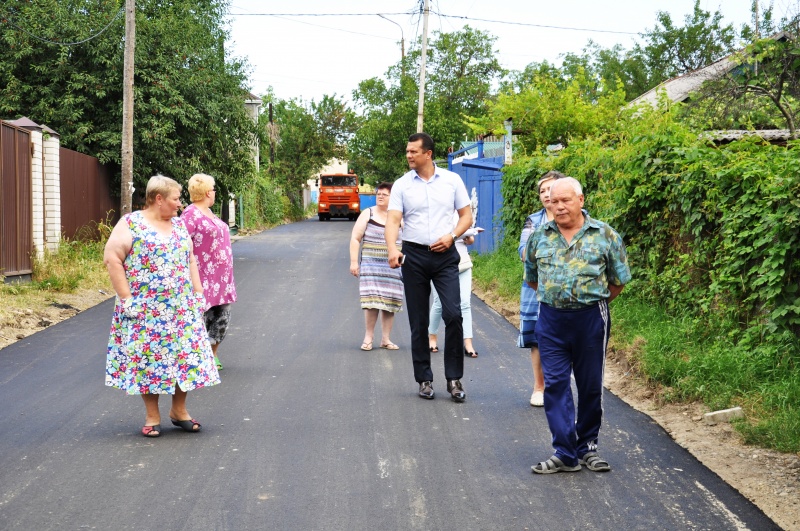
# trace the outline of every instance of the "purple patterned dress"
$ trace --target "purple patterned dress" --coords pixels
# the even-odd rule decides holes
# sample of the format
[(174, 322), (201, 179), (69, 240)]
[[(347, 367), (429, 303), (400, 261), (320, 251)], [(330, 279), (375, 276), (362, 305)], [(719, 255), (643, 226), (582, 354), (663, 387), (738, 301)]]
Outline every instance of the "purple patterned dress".
[(220, 380), (203, 322), (203, 309), (193, 292), (190, 273), (191, 238), (180, 218), (171, 218), (172, 230), (169, 237), (162, 236), (147, 224), (141, 211), (124, 216), (132, 236), (132, 247), (123, 264), (127, 280), (131, 288), (131, 309), (125, 313), (118, 297), (113, 315), (107, 353), (105, 385), (125, 390), (129, 394), (174, 394), (178, 386), (183, 392), (217, 384)]

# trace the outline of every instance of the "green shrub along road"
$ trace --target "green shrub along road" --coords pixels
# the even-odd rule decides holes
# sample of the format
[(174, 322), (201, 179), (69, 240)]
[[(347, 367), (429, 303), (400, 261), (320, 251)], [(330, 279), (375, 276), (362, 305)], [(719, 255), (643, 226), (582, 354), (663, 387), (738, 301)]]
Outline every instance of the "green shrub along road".
[(525, 217), (541, 207), (534, 189), (537, 178), (552, 168), (577, 178), (584, 186), (588, 212), (617, 229), (625, 239), (634, 279), (612, 306), (615, 339), (630, 343), (637, 337), (645, 340), (637, 362), (646, 378), (664, 386), (668, 400), (700, 400), (713, 409), (742, 406), (748, 419), (735, 424), (748, 443), (787, 452), (800, 452), (800, 294), (800, 160), (797, 140), (785, 146), (772, 145), (755, 138), (718, 146), (677, 122), (670, 113), (642, 113), (613, 134), (574, 142), (559, 153), (522, 158), (506, 169), (503, 180), (505, 241), (496, 253), (476, 258), (475, 281), (510, 298), (518, 298), (522, 268), (515, 251)]

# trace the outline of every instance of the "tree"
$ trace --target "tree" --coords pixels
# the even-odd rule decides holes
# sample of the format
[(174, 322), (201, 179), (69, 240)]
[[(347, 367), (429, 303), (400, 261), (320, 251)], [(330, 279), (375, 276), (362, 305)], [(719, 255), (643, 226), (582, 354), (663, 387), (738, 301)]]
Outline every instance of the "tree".
[(643, 57), (648, 74), (648, 90), (667, 79), (702, 68), (735, 51), (737, 35), (733, 25), (722, 25), (722, 14), (717, 10), (713, 14), (700, 8), (700, 0), (696, 0), (692, 14), (685, 16), (685, 27), (675, 26), (668, 12), (657, 12), (657, 25), (652, 29), (646, 31), (641, 36), (646, 43), (643, 48), (639, 43), (634, 48), (634, 54)]
[(488, 104), (488, 113), (484, 116), (469, 117), (468, 123), (475, 134), (491, 131), (498, 135), (503, 134), (503, 121), (509, 117), (513, 119), (514, 129), (520, 132), (517, 145), (525, 152), (532, 154), (540, 151), (550, 144), (568, 145), (571, 141), (603, 133), (614, 129), (619, 110), (625, 102), (625, 94), (621, 87), (605, 87), (599, 92), (586, 89), (591, 85), (584, 70), (579, 68), (568, 81), (555, 72), (536, 74), (531, 82), (518, 91), (507, 89)]
[[(466, 115), (480, 116), (486, 112), (486, 102), (491, 96), (492, 83), (505, 73), (496, 58), (492, 47), (497, 38), (485, 32), (466, 27), (454, 33), (433, 32), (428, 50), (425, 107), (425, 130), (437, 141), (435, 157), (444, 158), (451, 143), (458, 144), (471, 132), (463, 120)], [(421, 40), (407, 56), (405, 65), (395, 65), (388, 70), (385, 79), (375, 78), (363, 81), (353, 95), (355, 105), (362, 118), (362, 123), (349, 145), (353, 165), (372, 182), (395, 179), (408, 170), (403, 155), (409, 135), (415, 131), (418, 90), (417, 80), (409, 76), (403, 76), (404, 66), (406, 72), (418, 71), (421, 55)]]
[(783, 33), (774, 38), (758, 39), (734, 56), (735, 67), (721, 79), (705, 83), (684, 114), (690, 122), (712, 129), (768, 129), (783, 128), (788, 129), (793, 139), (798, 137), (797, 127), (800, 116), (800, 45), (796, 34)]
[[(275, 151), (274, 164), (269, 169), (276, 181), (283, 189), (291, 204), (291, 217), (300, 218), (303, 212), (302, 190), (308, 180), (334, 157), (342, 159), (347, 159), (346, 143), (357, 126), (357, 121), (354, 113), (342, 100), (333, 95), (325, 95), (319, 103), (312, 101), (307, 104), (300, 99), (283, 100), (276, 98), (271, 93), (264, 97), (273, 104)], [(260, 128), (266, 132), (268, 126), (268, 116), (262, 114), (260, 118)], [(268, 152), (268, 148), (262, 149), (262, 153)]]
[[(198, 170), (215, 175), (221, 188), (235, 190), (254, 170), (250, 148), (257, 128), (244, 110), (246, 63), (225, 57), (225, 18), (228, 2), (224, 0), (137, 0), (134, 138), (134, 173), (136, 189), (143, 191), (146, 179), (159, 172), (183, 181)], [(6, 24), (0, 40), (0, 113), (6, 116), (27, 116), (58, 131), (63, 146), (97, 157), (104, 163), (120, 164), (123, 43), (123, 17), (119, 17), (119, 0), (39, 0), (35, 2), (0, 1), (0, 9)], [(84, 42), (69, 46), (57, 43)]]
[(568, 53), (564, 55), (560, 73), (565, 80), (574, 79), (582, 69), (584, 78), (588, 84), (586, 90), (598, 95), (607, 87), (616, 87), (619, 82), (625, 92), (625, 101), (630, 101), (650, 89), (646, 63), (640, 49), (626, 51), (618, 44), (610, 48), (603, 48), (590, 40), (584, 49), (582, 55)]

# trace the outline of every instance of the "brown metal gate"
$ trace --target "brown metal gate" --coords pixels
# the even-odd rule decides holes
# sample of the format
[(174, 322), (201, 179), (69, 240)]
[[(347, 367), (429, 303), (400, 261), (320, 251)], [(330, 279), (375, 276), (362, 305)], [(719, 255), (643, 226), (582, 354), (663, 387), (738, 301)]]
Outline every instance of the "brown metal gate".
[(0, 275), (7, 277), (32, 274), (33, 237), (32, 224), (32, 169), (31, 165), (32, 149), (29, 131), (14, 126), (5, 122), (0, 122)]
[(60, 148), (59, 153), (60, 177), (61, 231), (67, 239), (89, 239), (97, 237), (96, 224), (105, 221), (113, 225), (118, 218), (118, 199), (114, 199), (111, 192), (111, 172), (108, 167), (99, 163), (98, 159), (66, 148)]

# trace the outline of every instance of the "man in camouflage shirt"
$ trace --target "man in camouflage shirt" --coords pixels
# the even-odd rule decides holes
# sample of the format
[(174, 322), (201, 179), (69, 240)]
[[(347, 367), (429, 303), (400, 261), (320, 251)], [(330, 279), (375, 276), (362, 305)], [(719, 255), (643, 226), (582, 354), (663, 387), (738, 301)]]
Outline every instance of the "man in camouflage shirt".
[[(584, 464), (592, 471), (609, 471), (611, 466), (597, 454), (598, 436), (602, 419), (603, 378), (607, 343), (610, 330), (608, 303), (616, 297), (631, 278), (623, 241), (616, 231), (603, 222), (593, 219), (583, 211), (584, 197), (580, 183), (575, 178), (567, 177), (555, 181), (551, 189), (551, 203), (555, 219), (539, 227), (530, 237), (526, 246), (525, 281), (534, 289), (541, 304), (536, 331), (545, 380), (544, 409), (553, 438), (554, 456), (531, 467), (534, 473), (545, 474), (567, 471), (579, 471)], [(570, 384), (571, 372), (575, 377), (578, 394), (577, 419)]]

